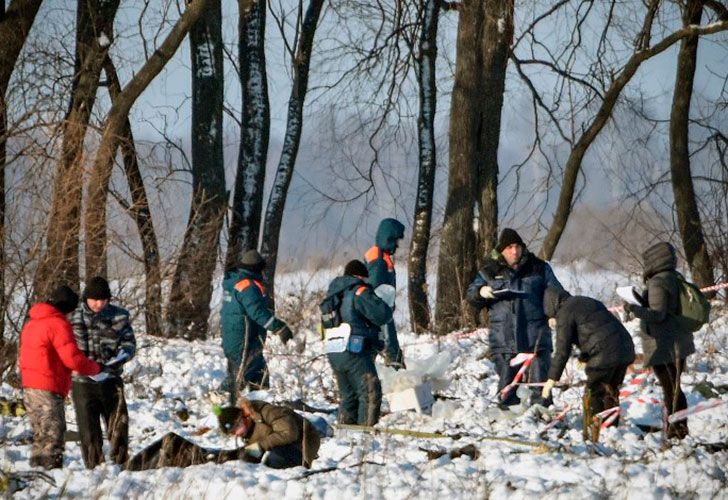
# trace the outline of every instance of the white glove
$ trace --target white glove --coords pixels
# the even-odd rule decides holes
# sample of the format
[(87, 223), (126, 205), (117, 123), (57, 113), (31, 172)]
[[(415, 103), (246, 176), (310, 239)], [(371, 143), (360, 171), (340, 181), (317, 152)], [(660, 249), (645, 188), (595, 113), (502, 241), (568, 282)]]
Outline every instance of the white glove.
[(485, 299), (495, 299), (496, 297), (493, 292), (493, 288), (489, 286), (482, 286), (479, 291), (480, 296)]
[(548, 379), (544, 385), (542, 391), (541, 395), (542, 399), (547, 399), (550, 397), (552, 389), (556, 385), (556, 381), (552, 379)]
[(253, 458), (257, 459), (261, 458), (264, 452), (258, 443), (256, 442), (245, 447), (244, 450), (245, 454)]
[(557, 324), (556, 318), (549, 318), (548, 321), (548, 327), (552, 330), (556, 330)]
[(396, 291), (395, 287), (391, 285), (387, 284), (380, 284), (373, 292), (386, 303), (390, 308), (394, 307)]

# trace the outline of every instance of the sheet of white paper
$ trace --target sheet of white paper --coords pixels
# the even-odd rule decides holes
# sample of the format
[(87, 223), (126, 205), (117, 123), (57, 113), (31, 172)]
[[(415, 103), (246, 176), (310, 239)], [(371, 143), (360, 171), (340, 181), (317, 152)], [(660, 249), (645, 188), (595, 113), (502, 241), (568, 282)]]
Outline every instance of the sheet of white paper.
[(107, 372), (103, 371), (97, 374), (98, 375), (90, 376), (89, 378), (97, 382), (102, 382), (110, 378), (112, 376)]
[(633, 286), (623, 286), (616, 288), (616, 292), (620, 298), (631, 304), (636, 305), (641, 305), (640, 299), (639, 295)]
[(115, 357), (109, 360), (104, 363), (106, 365), (110, 365), (126, 360), (128, 357), (128, 353), (125, 351), (120, 351)]

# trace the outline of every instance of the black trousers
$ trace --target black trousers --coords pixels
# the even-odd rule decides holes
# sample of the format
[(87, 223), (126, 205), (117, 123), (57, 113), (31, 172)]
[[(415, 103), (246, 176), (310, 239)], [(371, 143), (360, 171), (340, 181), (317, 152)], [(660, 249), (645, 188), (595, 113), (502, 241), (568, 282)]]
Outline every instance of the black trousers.
[[(681, 388), (680, 383), (681, 375), (685, 368), (685, 359), (681, 359), (676, 362), (660, 365), (656, 365), (652, 367), (655, 374), (663, 390), (663, 400), (668, 415), (687, 408), (688, 407), (686, 398)], [(667, 425), (667, 437), (671, 438), (675, 437), (681, 439), (688, 435), (688, 421), (687, 419)]]
[[(587, 380), (586, 385), (588, 408), (589, 416), (592, 417), (605, 410), (619, 405), (619, 390), (626, 374), (629, 364), (621, 366), (597, 369), (589, 368), (586, 369)], [(612, 425), (617, 426), (619, 423), (619, 416)]]
[(82, 456), (85, 465), (89, 470), (104, 462), (102, 429), (100, 423), (103, 418), (111, 447), (111, 456), (114, 463), (123, 465), (128, 459), (128, 413), (123, 391), (123, 381), (118, 378), (113, 378), (100, 383), (89, 381), (73, 381), (72, 397), (76, 414), (78, 429), (81, 441)]

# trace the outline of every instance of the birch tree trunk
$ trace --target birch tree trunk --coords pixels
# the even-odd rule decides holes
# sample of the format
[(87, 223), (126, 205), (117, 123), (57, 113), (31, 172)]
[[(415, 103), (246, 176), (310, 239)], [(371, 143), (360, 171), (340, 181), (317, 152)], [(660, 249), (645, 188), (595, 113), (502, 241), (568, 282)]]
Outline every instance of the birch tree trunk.
[(422, 23), (419, 45), (420, 58), (417, 73), (419, 93), (418, 142), (419, 159), (418, 182), (413, 221), (413, 227), (408, 260), (408, 290), (409, 306), (412, 330), (416, 333), (430, 331), (431, 321), (427, 284), (427, 257), (431, 232), (433, 202), (436, 167), (435, 120), (437, 97), (436, 79), (437, 35), (441, 0), (424, 0)]
[(113, 104), (107, 116), (101, 140), (90, 179), (88, 193), (88, 206), (95, 209), (87, 211), (84, 230), (86, 241), (86, 276), (104, 275), (106, 268), (106, 203), (109, 183), (116, 153), (120, 143), (124, 124), (128, 118), (129, 111), (139, 96), (159, 73), (174, 54), (191, 27), (201, 14), (205, 5), (205, 0), (188, 0), (186, 10), (175, 24), (163, 42), (122, 90)]
[(293, 83), (288, 105), (287, 124), (281, 154), (269, 198), (265, 215), (261, 245), (261, 253), (266, 261), (265, 275), (271, 298), (275, 298), (274, 281), (279, 249), (280, 233), (286, 200), (297, 157), (303, 125), (303, 107), (308, 87), (309, 69), (314, 38), (323, 3), (323, 0), (311, 0), (306, 11), (300, 30), (297, 46), (293, 62)]
[(266, 0), (239, 0), (239, 62), (241, 83), (242, 115), (240, 148), (235, 183), (226, 260), (226, 268), (236, 267), (242, 251), (258, 248), (270, 124), (270, 115), (267, 85), (265, 49)]
[[(687, 261), (691, 270), (693, 279), (701, 287), (713, 284), (713, 270), (710, 256), (707, 250), (701, 219), (696, 200), (691, 170), (689, 147), (689, 131), (690, 103), (692, 96), (698, 49), (699, 36), (693, 35), (682, 39), (677, 59), (677, 68), (669, 128), (671, 180), (675, 201), (678, 224)], [(688, 0), (684, 5), (683, 22), (684, 26), (701, 24), (704, 0)]]
[(189, 339), (202, 339), (206, 337), (212, 291), (212, 281), (217, 259), (220, 233), (226, 204), (223, 153), (223, 65), (221, 0), (207, 0), (207, 8), (190, 32), (192, 63), (192, 180), (193, 192), (189, 218), (170, 293), (166, 316), (167, 334), (172, 337), (180, 335)]
[(53, 196), (46, 237), (46, 247), (36, 274), (34, 287), (36, 298), (42, 298), (59, 285), (64, 284), (79, 289), (79, 244), (81, 220), (82, 192), (84, 173), (84, 142), (99, 83), (100, 72), (113, 36), (113, 24), (120, 0), (106, 2), (99, 0), (78, 0), (77, 10), (75, 63), (69, 108), (64, 120), (62, 149), (54, 180)]

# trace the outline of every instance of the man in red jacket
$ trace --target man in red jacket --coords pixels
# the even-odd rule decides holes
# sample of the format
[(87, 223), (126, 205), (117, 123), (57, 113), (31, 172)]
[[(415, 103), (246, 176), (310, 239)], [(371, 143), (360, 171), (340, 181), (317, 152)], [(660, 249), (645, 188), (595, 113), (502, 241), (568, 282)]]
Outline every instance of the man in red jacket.
[(77, 347), (72, 328), (65, 315), (74, 310), (78, 302), (78, 295), (66, 285), (55, 289), (48, 301), (32, 305), (29, 314), (30, 319), (23, 327), (20, 338), (19, 361), (25, 404), (33, 433), (33, 441), (30, 462), (31, 466), (41, 466), (47, 469), (61, 468), (63, 463), (65, 421), (64, 400), (71, 387), (71, 372), (75, 371), (85, 375), (96, 375), (102, 369), (97, 363), (87, 358)]

